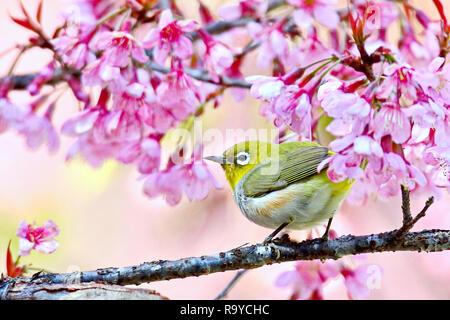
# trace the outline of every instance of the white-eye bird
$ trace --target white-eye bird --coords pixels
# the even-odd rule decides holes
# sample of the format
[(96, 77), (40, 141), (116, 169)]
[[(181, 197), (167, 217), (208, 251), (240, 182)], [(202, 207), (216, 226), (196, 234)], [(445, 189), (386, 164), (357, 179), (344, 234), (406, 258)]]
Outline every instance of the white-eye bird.
[(211, 156), (204, 159), (220, 163), (233, 191), (235, 201), (246, 218), (259, 225), (267, 228), (276, 229), (265, 241), (269, 241), (284, 228), (291, 229), (309, 229), (329, 222), (323, 238), (328, 239), (328, 231), (334, 214), (350, 190), (353, 181), (348, 180), (338, 183), (333, 183), (328, 177), (326, 171), (327, 165), (318, 173), (319, 164), (333, 154), (329, 149), (313, 142), (290, 142), (279, 144), (274, 144), (257, 141), (245, 141), (237, 144), (225, 151), (222, 156)]

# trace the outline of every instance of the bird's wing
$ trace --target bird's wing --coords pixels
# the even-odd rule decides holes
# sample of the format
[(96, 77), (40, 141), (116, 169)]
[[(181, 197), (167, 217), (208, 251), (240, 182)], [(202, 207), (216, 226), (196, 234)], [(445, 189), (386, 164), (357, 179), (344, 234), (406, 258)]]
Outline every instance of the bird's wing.
[[(280, 153), (279, 157), (272, 157), (267, 161), (258, 165), (256, 168), (248, 173), (243, 184), (243, 190), (245, 195), (249, 197), (259, 197), (276, 190), (282, 189), (291, 184), (316, 174), (319, 164), (325, 159), (330, 156), (329, 151), (326, 147), (318, 146), (306, 146), (289, 150), (284, 153)], [(278, 169), (272, 170), (268, 167), (277, 168), (275, 161), (278, 161), (280, 158)]]

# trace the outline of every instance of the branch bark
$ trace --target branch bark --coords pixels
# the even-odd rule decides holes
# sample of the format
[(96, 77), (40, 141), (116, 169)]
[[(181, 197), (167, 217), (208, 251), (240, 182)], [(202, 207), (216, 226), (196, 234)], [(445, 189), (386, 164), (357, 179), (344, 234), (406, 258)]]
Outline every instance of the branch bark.
[[(199, 69), (186, 68), (184, 71), (189, 75), (194, 78), (201, 81), (205, 82), (209, 82), (218, 85), (226, 87), (233, 87), (250, 88), (251, 84), (243, 80), (224, 76), (219, 76), (219, 81), (217, 82), (213, 81), (211, 77), (207, 71)], [(11, 84), (11, 88), (14, 90), (25, 90), (38, 74), (34, 73), (35, 74), (15, 75), (10, 78)], [(170, 68), (160, 65), (152, 61), (146, 64), (148, 68), (155, 71), (166, 74), (170, 72)], [(49, 85), (54, 85), (64, 80), (64, 74), (61, 69), (56, 69), (55, 74), (51, 80), (50, 80), (45, 84)], [(73, 76), (74, 75), (78, 77), (82, 74), (79, 72), (72, 72)], [(0, 82), (3, 80), (0, 78)]]
[[(27, 86), (31, 83), (38, 74), (39, 73), (31, 73), (33, 74), (15, 75), (11, 76), (9, 80), (11, 81), (11, 88), (14, 90), (26, 90)], [(82, 74), (78, 71), (74, 70), (66, 70), (64, 71), (60, 68), (55, 70), (54, 76), (50, 80), (45, 83), (48, 85), (55, 85), (63, 81), (65, 76), (69, 74), (79, 77)], [(8, 77), (0, 78), (0, 82), (1, 82)]]
[(174, 261), (155, 261), (133, 266), (116, 268), (107, 268), (75, 273), (55, 274), (40, 274), (30, 278), (6, 278), (0, 281), (0, 299), (13, 299), (19, 295), (13, 289), (17, 283), (27, 288), (31, 287), (44, 290), (49, 285), (60, 285), (56, 288), (68, 288), (72, 285), (92, 282), (113, 285), (127, 285), (205, 275), (229, 270), (250, 269), (261, 267), (267, 265), (289, 261), (323, 259), (338, 259), (344, 256), (368, 253), (395, 251), (437, 252), (450, 249), (450, 230), (424, 230), (420, 232), (408, 232), (399, 240), (397, 236), (397, 230), (389, 232), (370, 235), (358, 236), (348, 235), (332, 240), (313, 239), (297, 243), (285, 238), (279, 239), (267, 244), (256, 244), (206, 256), (186, 258)]
[[(250, 88), (251, 84), (243, 80), (224, 76), (219, 76), (219, 82), (214, 82), (208, 72), (204, 70), (199, 69), (185, 68), (184, 71), (187, 74), (196, 79), (204, 82), (208, 82), (226, 87), (233, 87)], [(147, 65), (149, 69), (166, 74), (170, 72), (170, 68), (163, 66), (159, 65), (151, 60)]]
[(63, 284), (43, 283), (31, 283), (27, 281), (18, 280), (8, 286), (4, 292), (4, 296), (0, 296), (0, 300), (4, 299), (11, 300), (167, 300), (167, 298), (152, 290), (136, 288), (132, 288), (115, 285), (108, 285), (93, 283)]
[(412, 219), (410, 205), (410, 191), (406, 187), (402, 185), (401, 187), (402, 203), (402, 207), (401, 205), (403, 216), (403, 225), (410, 223)]

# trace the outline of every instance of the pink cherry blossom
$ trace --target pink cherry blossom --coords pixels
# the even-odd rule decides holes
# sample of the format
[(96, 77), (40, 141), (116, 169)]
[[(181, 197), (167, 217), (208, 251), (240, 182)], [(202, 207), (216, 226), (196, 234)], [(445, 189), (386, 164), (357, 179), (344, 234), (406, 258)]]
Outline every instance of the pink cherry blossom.
[(416, 70), (414, 73), (414, 80), (416, 80), (424, 90), (427, 94), (435, 98), (441, 95), (448, 97), (450, 77), (448, 75), (449, 66), (445, 63), (445, 59), (441, 57), (437, 57), (430, 62), (427, 67), (420, 70)]
[(383, 155), (383, 151), (379, 143), (370, 137), (366, 136), (360, 136), (356, 138), (355, 138), (353, 144), (354, 142), (354, 151), (358, 154), (369, 156), (382, 157)]
[(411, 125), (409, 120), (407, 116), (401, 107), (392, 103), (385, 103), (381, 108), (376, 115), (374, 119), (374, 137), (379, 139), (388, 134), (390, 134), (394, 142), (400, 144), (405, 142), (410, 137), (411, 133)]
[(102, 114), (102, 116), (98, 118), (96, 123), (94, 126), (92, 133), (97, 141), (104, 144), (119, 144), (122, 142), (133, 141), (142, 137), (141, 122), (134, 115), (121, 110), (114, 110), (112, 111), (108, 111)]
[(288, 0), (288, 3), (298, 8), (293, 14), (294, 20), (299, 27), (309, 27), (312, 23), (312, 18), (316, 19), (320, 23), (325, 26), (329, 28), (336, 28), (339, 21), (339, 17), (336, 12), (331, 6), (337, 4), (337, 0), (316, 0), (312, 1), (306, 0)]
[(313, 139), (312, 138), (312, 107), (311, 103), (310, 98), (305, 92), (300, 97), (296, 108), (293, 117), (292, 122), (290, 126), (293, 131), (299, 133), (303, 137), (309, 140)]
[(432, 59), (436, 57), (439, 53), (439, 45), (435, 36), (431, 37), (428, 31), (427, 43), (423, 44), (417, 39), (413, 29), (409, 26), (405, 26), (403, 29), (403, 36), (401, 41), (399, 44), (399, 48), (407, 63), (414, 64), (414, 65), (423, 67), (428, 65)]
[(58, 36), (50, 41), (53, 46), (66, 64), (70, 66), (78, 69), (95, 60), (95, 54), (89, 49), (89, 43), (96, 34), (95, 29), (89, 25), (83, 26), (79, 28), (68, 28), (67, 30), (63, 30)]
[(167, 132), (170, 128), (174, 127), (180, 121), (171, 111), (170, 106), (164, 105), (158, 102), (148, 105), (144, 106), (138, 110), (138, 118), (145, 124), (150, 127), (157, 133), (163, 133)]
[(100, 114), (100, 110), (97, 108), (87, 108), (66, 121), (63, 125), (61, 129), (61, 133), (72, 136), (77, 136), (87, 132), (91, 130)]
[(363, 0), (354, 1), (356, 8), (356, 10), (361, 17), (365, 16), (364, 33), (371, 36), (373, 40), (378, 38), (384, 41), (386, 38), (386, 29), (393, 23), (398, 20), (399, 13), (394, 4), (386, 1), (376, 1), (371, 0), (367, 1)]
[(246, 80), (253, 85), (250, 90), (250, 94), (257, 99), (266, 100), (278, 97), (281, 93), (281, 91), (285, 84), (284, 83), (281, 78), (277, 77), (259, 76), (255, 76), (247, 77)]
[(294, 292), (293, 296), (297, 299), (305, 300), (308, 299), (323, 299), (323, 287), (328, 279), (337, 277), (339, 273), (339, 268), (335, 261), (327, 261), (323, 263), (317, 260), (312, 261), (301, 261), (295, 264), (295, 270), (289, 271), (285, 271), (284, 273), (280, 274), (276, 281), (275, 285), (281, 287), (292, 286)]
[(172, 166), (172, 167), (164, 171), (152, 173), (149, 175), (147, 177), (144, 184), (144, 193), (148, 196), (152, 198), (157, 196), (162, 195), (168, 204), (172, 206), (178, 204), (181, 200), (184, 187), (183, 181), (183, 172), (179, 166)]
[[(243, 59), (238, 57), (234, 61), (229, 68), (226, 69), (224, 73), (227, 77), (243, 80), (245, 78), (240, 70), (240, 69)], [(230, 89), (233, 96), (236, 101), (241, 101), (245, 98), (247, 91), (246, 89), (242, 88), (237, 88), (235, 87)]]
[(275, 59), (279, 59), (280, 62), (285, 64), (288, 58), (289, 54), (289, 46), (286, 38), (281, 29), (282, 29), (283, 25), (282, 24), (278, 24), (271, 26), (265, 26), (261, 24), (254, 22), (249, 22), (247, 25), (250, 35), (255, 41), (259, 41), (261, 43), (260, 48), (261, 46), (260, 52), (258, 56), (258, 66), (261, 68), (267, 68), (271, 62)]
[(90, 95), (85, 92), (82, 84), (79, 78), (75, 76), (71, 75), (66, 77), (66, 81), (75, 97), (77, 99), (82, 102), (86, 104), (90, 104)]
[(393, 196), (399, 194), (398, 185), (403, 185), (414, 191), (417, 185), (426, 185), (426, 179), (423, 174), (416, 168), (407, 164), (401, 156), (392, 152), (384, 153), (382, 169), (375, 173), (373, 179), (379, 187), (379, 194), (385, 197)]
[(142, 138), (143, 122), (133, 113), (122, 109), (108, 110), (105, 105), (110, 95), (104, 89), (100, 96), (99, 101), (97, 106), (87, 108), (75, 117), (65, 122), (61, 130), (63, 134), (79, 137), (71, 147), (67, 155), (67, 160), (71, 159), (78, 154), (84, 157), (90, 163), (94, 166), (100, 166), (107, 158), (113, 158), (120, 153), (122, 149), (134, 142), (138, 141)]
[[(381, 270), (378, 266), (370, 265), (362, 265), (352, 270), (346, 267), (342, 268), (341, 272), (344, 277), (348, 295), (350, 299), (364, 299), (368, 297), (370, 293), (370, 277), (374, 276), (378, 277), (381, 275), (379, 274), (374, 275), (372, 269), (376, 268), (377, 272), (381, 272)], [(379, 279), (375, 279), (375, 281), (379, 281)]]
[(232, 51), (223, 43), (216, 40), (209, 34), (204, 30), (200, 29), (199, 32), (205, 44), (204, 61), (207, 70), (209, 70), (213, 80), (216, 82), (220, 81), (218, 75), (224, 74), (227, 69), (233, 64), (234, 58)]
[(169, 162), (169, 167), (162, 171), (151, 173), (145, 176), (144, 193), (150, 197), (155, 197), (162, 195), (169, 205), (175, 205), (181, 200), (183, 191), (190, 201), (204, 199), (209, 193), (212, 188), (220, 189), (222, 187), (210, 172), (202, 158), (201, 147), (196, 144), (189, 163), (187, 164), (180, 163), (176, 164)]
[(32, 95), (34, 96), (34, 95), (38, 94), (43, 85), (52, 78), (55, 70), (55, 64), (53, 61), (47, 65), (34, 79), (27, 87), (28, 92)]
[(99, 19), (109, 12), (114, 6), (117, 1), (113, 0), (68, 0), (67, 6), (63, 12), (64, 17), (73, 23), (80, 24), (94, 24)]
[(201, 200), (205, 198), (208, 194), (211, 188), (221, 189), (222, 187), (210, 172), (202, 158), (202, 150), (200, 146), (196, 145), (192, 156), (191, 163), (183, 167), (184, 173), (185, 185), (184, 190), (189, 200)]
[(172, 72), (166, 75), (163, 82), (156, 88), (156, 94), (158, 98), (158, 102), (163, 105), (175, 120), (180, 121), (184, 120), (185, 118), (193, 113), (198, 105), (199, 101), (198, 99), (197, 88), (191, 77), (178, 68), (174, 68)]
[(237, 19), (241, 17), (250, 16), (256, 16), (260, 17), (264, 16), (265, 12), (267, 11), (268, 5), (267, 1), (263, 0), (242, 0), (237, 4), (226, 4), (220, 7), (218, 11), (219, 16), (226, 20), (233, 20)]
[(56, 250), (58, 246), (58, 242), (53, 239), (59, 234), (59, 228), (51, 219), (44, 223), (42, 227), (36, 227), (31, 224), (27, 224), (23, 219), (19, 225), (17, 231), (17, 235), (20, 239), (19, 240), (19, 255), (24, 256), (29, 255), (31, 250), (35, 250), (42, 253), (51, 254)]
[(103, 57), (99, 59), (94, 61), (88, 65), (83, 69), (82, 80), (84, 85), (89, 86), (94, 86), (99, 85), (110, 88), (113, 92), (121, 92), (126, 84), (126, 81), (122, 75), (119, 67), (114, 67), (106, 63), (106, 59)]
[(221, 186), (210, 172), (203, 161), (196, 160), (192, 164), (185, 167), (184, 170), (185, 188), (184, 190), (189, 200), (203, 200), (208, 194), (211, 188), (221, 189)]
[[(311, 62), (320, 60), (326, 58), (330, 57), (337, 54), (337, 52), (321, 41), (316, 32), (312, 31), (306, 34), (304, 39), (296, 46), (290, 51), (286, 62), (286, 68), (297, 68), (299, 65), (299, 61), (305, 61)], [(343, 72), (339, 72), (340, 75)]]
[(318, 99), (321, 106), (329, 117), (335, 118), (334, 119), (327, 128), (328, 131), (337, 136), (343, 136), (352, 133), (357, 135), (362, 133), (365, 126), (369, 120), (369, 115), (371, 108), (368, 102), (355, 92), (348, 91), (342, 82), (336, 79), (331, 78), (319, 87), (318, 92)]
[(161, 150), (160, 144), (155, 139), (147, 138), (141, 141), (132, 142), (127, 145), (121, 149), (117, 157), (118, 160), (123, 162), (127, 164), (135, 162), (137, 163), (138, 171), (143, 174), (148, 174), (155, 171), (159, 169), (160, 164)]
[(145, 53), (144, 49), (136, 40), (132, 35), (125, 31), (117, 31), (109, 32), (105, 31), (99, 36), (95, 45), (95, 48), (99, 50), (103, 50), (104, 63), (112, 67), (127, 67), (131, 62), (132, 58), (141, 63), (144, 63), (148, 61), (148, 57)]
[(363, 157), (354, 152), (350, 149), (343, 153), (335, 155), (329, 159), (329, 169), (327, 170), (327, 174), (330, 179), (335, 182), (341, 182), (348, 178), (353, 179), (361, 179), (365, 171), (360, 167)]
[(154, 49), (154, 57), (156, 62), (163, 65), (168, 55), (171, 54), (181, 59), (189, 58), (193, 53), (193, 48), (192, 43), (185, 34), (194, 31), (197, 27), (196, 21), (188, 20), (184, 20), (178, 21), (174, 19), (171, 11), (169, 9), (162, 11), (160, 18), (158, 28), (152, 29), (150, 31), (144, 39), (142, 43), (145, 49)]
[(370, 169), (366, 169), (360, 176), (353, 184), (351, 189), (345, 201), (349, 204), (353, 206), (359, 206), (364, 205), (368, 201), (370, 196), (376, 193), (377, 189), (378, 189), (374, 181), (369, 177), (369, 173)]
[(11, 127), (15, 127), (18, 123), (22, 122), (24, 117), (29, 113), (29, 106), (16, 105), (12, 104), (10, 100), (6, 98), (0, 98), (0, 132), (4, 132)]
[(434, 183), (431, 186), (435, 185), (439, 187), (443, 187), (450, 188), (450, 147), (432, 147), (426, 150), (424, 157), (424, 162), (427, 164), (432, 166), (427, 173), (428, 173), (429, 179)]
[(156, 97), (155, 92), (151, 83), (150, 74), (149, 76), (148, 72), (142, 69), (136, 69), (136, 76), (130, 82), (127, 86), (124, 87), (122, 92), (117, 92), (113, 97), (113, 109), (123, 109), (130, 113), (137, 113), (141, 107), (147, 107), (155, 102), (156, 102)]
[(79, 137), (71, 146), (68, 151), (66, 155), (66, 160), (69, 161), (75, 157), (76, 155), (80, 155), (83, 159), (93, 167), (97, 168), (101, 167), (105, 160), (112, 158), (117, 154), (118, 150), (117, 146), (110, 144), (102, 144), (95, 140), (93, 136), (89, 134), (84, 134)]
[(40, 116), (36, 115), (33, 111), (28, 112), (26, 116), (19, 122), (15, 122), (14, 126), (17, 131), (25, 137), (27, 146), (31, 149), (34, 150), (38, 149), (42, 144), (47, 144), (48, 150), (51, 154), (58, 150), (60, 142), (59, 141), (59, 136), (54, 127), (51, 121), (51, 115), (55, 106), (52, 103), (48, 108), (44, 116)]
[(373, 286), (378, 285), (377, 283), (380, 279), (382, 272), (380, 267), (373, 265), (363, 265), (353, 268), (343, 261), (329, 261), (322, 262), (317, 259), (312, 261), (300, 261), (295, 264), (295, 269), (281, 273), (277, 279), (275, 285), (279, 287), (292, 287), (293, 293), (291, 299), (311, 300), (324, 299), (323, 289), (328, 284), (330, 279), (335, 279), (342, 274), (345, 286), (350, 299), (363, 299), (368, 297)]
[(370, 105), (355, 92), (348, 91), (342, 82), (336, 79), (330, 79), (319, 87), (318, 92), (318, 98), (321, 103), (321, 105), (330, 117), (337, 118), (346, 116), (362, 118), (368, 116), (370, 109)]
[(271, 111), (275, 126), (283, 128), (282, 127), (286, 126), (305, 137), (309, 139), (311, 138), (311, 103), (308, 94), (297, 86), (285, 86), (282, 91), (282, 94), (276, 99), (275, 99), (271, 105)]
[(448, 141), (450, 136), (449, 112), (448, 108), (445, 107), (436, 103), (431, 99), (427, 101), (423, 101), (406, 108), (404, 112), (413, 119), (414, 123), (412, 130), (412, 138), (415, 143), (423, 142), (430, 137), (430, 130), (434, 129), (434, 141), (437, 145), (445, 147), (450, 145)]
[(410, 101), (416, 101), (417, 97), (417, 87), (413, 77), (413, 70), (408, 67), (394, 64), (389, 66), (385, 68), (385, 73), (387, 77), (382, 83), (379, 89), (377, 94), (379, 97), (384, 99), (396, 97), (399, 98), (402, 96)]

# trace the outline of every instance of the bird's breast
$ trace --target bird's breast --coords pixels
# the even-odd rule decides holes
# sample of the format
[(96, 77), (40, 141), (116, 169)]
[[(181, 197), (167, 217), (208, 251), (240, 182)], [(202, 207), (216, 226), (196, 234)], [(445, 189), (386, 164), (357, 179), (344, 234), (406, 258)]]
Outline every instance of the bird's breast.
[(301, 182), (292, 184), (283, 189), (271, 192), (261, 197), (246, 197), (239, 183), (235, 189), (234, 196), (235, 200), (244, 215), (253, 222), (261, 226), (274, 229), (286, 222), (291, 222), (287, 229), (309, 229), (321, 224), (331, 217), (337, 209), (347, 193), (336, 193), (334, 184), (324, 183), (320, 179), (312, 178)]

